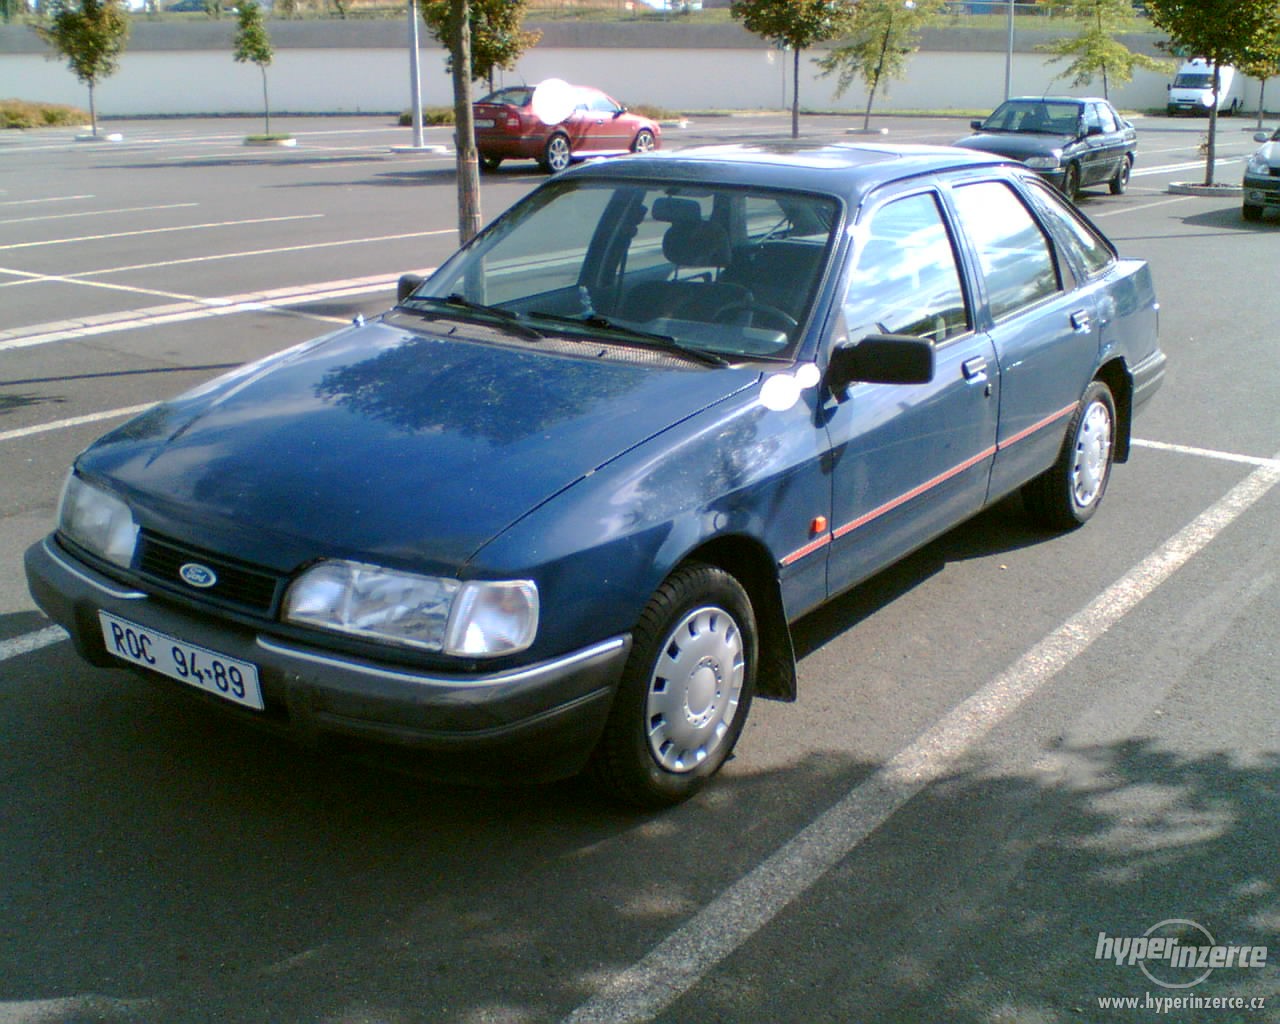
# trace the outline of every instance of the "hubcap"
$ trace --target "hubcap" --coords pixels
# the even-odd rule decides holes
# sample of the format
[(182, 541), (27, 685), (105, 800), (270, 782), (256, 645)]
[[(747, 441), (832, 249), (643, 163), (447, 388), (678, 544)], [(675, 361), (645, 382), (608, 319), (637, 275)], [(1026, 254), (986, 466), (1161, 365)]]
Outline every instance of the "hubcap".
[(707, 606), (690, 611), (670, 633), (650, 679), (646, 701), (646, 726), (648, 743), (655, 760), (668, 771), (682, 773), (695, 769), (726, 740), (738, 708), (745, 674), (745, 662), (742, 635), (733, 617), (722, 608)]
[(1075, 455), (1072, 475), (1073, 495), (1078, 508), (1088, 508), (1097, 500), (1106, 479), (1112, 440), (1111, 418), (1108, 408), (1101, 402), (1095, 401), (1086, 409), (1076, 438)]

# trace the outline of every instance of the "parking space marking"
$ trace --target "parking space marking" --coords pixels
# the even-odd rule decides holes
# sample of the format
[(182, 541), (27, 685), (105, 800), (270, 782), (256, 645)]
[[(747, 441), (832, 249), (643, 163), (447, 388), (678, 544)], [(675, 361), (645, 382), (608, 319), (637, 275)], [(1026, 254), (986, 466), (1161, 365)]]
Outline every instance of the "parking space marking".
[(12, 268), (0, 267), (0, 274), (16, 276), (21, 280), (0, 283), (0, 289), (40, 283), (67, 283), (167, 298), (191, 301), (202, 301), (199, 297), (190, 295), (137, 286), (77, 280), (68, 276), (32, 273)]
[(1140, 439), (1132, 439), (1132, 446), (1201, 457), (1271, 469), (1280, 469), (1280, 463), (1277, 459), (1251, 456), (1192, 446)]
[(945, 777), (964, 755), (1243, 514), (1280, 482), (1279, 452), (1271, 465), (1258, 469), (1025, 654), (1015, 664), (955, 708), (761, 864), (733, 884), (631, 966), (607, 976), (595, 995), (565, 1018), (564, 1024), (619, 1024), (652, 1020), (774, 919), (928, 785)]
[[(377, 275), (213, 298), (202, 298), (170, 305), (131, 310), (79, 319), (34, 325), (0, 332), (0, 352), (123, 331), (249, 311), (270, 310), (332, 323), (346, 323), (344, 318), (321, 316), (285, 307), (394, 290), (400, 274), (392, 275)], [(417, 271), (424, 276), (432, 272), (434, 267)]]
[(30, 653), (61, 642), (69, 638), (67, 633), (61, 626), (50, 626), (40, 630), (0, 642), (0, 663), (22, 655)]
[(20, 200), (10, 200), (0, 201), (0, 207), (9, 206), (34, 205), (42, 203), (72, 201), (90, 199), (97, 197), (88, 193), (83, 195), (77, 195), (39, 198), (32, 198)]
[(0, 432), (0, 443), (39, 434), (117, 418), (122, 418), (139, 414), (153, 407), (156, 403), (152, 402), (139, 405), (108, 410), (21, 428)]
[(92, 210), (5, 219), (0, 219), (0, 225), (34, 222), (82, 217), (113, 215), (167, 210), (194, 207), (200, 204), (195, 202), (180, 203), (102, 210)]
[(94, 235), (4, 244), (0, 245), (0, 251), (6, 251), (52, 245), (87, 242), (127, 237), (238, 226), (324, 218), (324, 213), (314, 213), (262, 218), (258, 218), (144, 229)]

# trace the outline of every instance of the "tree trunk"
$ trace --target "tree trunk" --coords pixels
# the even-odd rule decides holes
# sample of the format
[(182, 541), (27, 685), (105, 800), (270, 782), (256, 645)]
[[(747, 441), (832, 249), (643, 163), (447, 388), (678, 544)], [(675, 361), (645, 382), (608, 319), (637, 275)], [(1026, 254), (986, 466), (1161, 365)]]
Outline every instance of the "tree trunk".
[(264, 103), (265, 133), (268, 137), (271, 133), (267, 83), (266, 67), (260, 64), (260, 69), (262, 76)]
[(800, 69), (801, 65), (800, 50), (797, 48), (793, 50), (794, 58), (793, 83), (792, 114), (792, 139), (799, 138), (799, 99)]
[(91, 117), (91, 129), (92, 135), (96, 138), (98, 133), (97, 132), (96, 111), (94, 91), (94, 84), (91, 80), (88, 84), (90, 113)]
[(1213, 102), (1209, 112), (1209, 123), (1207, 139), (1206, 162), (1204, 182), (1205, 187), (1214, 185), (1216, 154), (1216, 135), (1218, 115), (1218, 106), (1220, 91), (1220, 75), (1217, 61), (1215, 59), (1212, 83), (1212, 98)]
[(474, 133), (474, 123), (471, 99), (471, 72), (469, 0), (452, 0), (455, 20), (458, 27), (451, 56), (454, 95), (456, 166), (457, 170), (459, 239), (461, 244), (465, 244), (478, 233), (482, 222), (481, 212), (478, 157)]

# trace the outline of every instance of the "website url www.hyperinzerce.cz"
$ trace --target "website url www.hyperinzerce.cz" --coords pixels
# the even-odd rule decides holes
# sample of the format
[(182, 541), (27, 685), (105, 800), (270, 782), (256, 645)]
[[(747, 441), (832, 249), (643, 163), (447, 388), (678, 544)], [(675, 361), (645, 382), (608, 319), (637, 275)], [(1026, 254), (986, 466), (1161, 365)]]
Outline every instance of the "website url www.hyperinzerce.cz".
[(1230, 996), (1214, 997), (1199, 995), (1187, 995), (1175, 996), (1162, 994), (1154, 995), (1148, 991), (1142, 996), (1126, 996), (1122, 997), (1102, 996), (1097, 997), (1098, 1009), (1140, 1009), (1163, 1014), (1187, 1010), (1229, 1010), (1260, 1011), (1265, 1009), (1265, 997), (1248, 997)]

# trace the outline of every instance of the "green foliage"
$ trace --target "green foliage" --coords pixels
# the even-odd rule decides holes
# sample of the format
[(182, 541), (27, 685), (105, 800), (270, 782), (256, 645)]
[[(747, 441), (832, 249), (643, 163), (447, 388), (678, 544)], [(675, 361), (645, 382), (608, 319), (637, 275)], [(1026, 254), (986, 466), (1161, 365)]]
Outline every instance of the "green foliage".
[(1078, 35), (1039, 46), (1040, 50), (1055, 54), (1050, 63), (1066, 60), (1071, 61), (1059, 77), (1073, 76), (1071, 84), (1075, 87), (1089, 86), (1096, 78), (1101, 77), (1103, 96), (1109, 96), (1110, 84), (1124, 84), (1131, 81), (1135, 67), (1155, 71), (1171, 70), (1168, 62), (1129, 50), (1116, 36), (1134, 24), (1134, 11), (1130, 0), (1058, 0), (1065, 12), (1082, 26)]
[(67, 58), (70, 68), (80, 81), (91, 88), (117, 70), (119, 57), (125, 46), (130, 30), (129, 16), (121, 0), (50, 0), (47, 9), (49, 16), (48, 25), (35, 26), (36, 33), (57, 52)]
[(943, 0), (918, 0), (908, 3), (903, 0), (863, 0), (845, 24), (841, 37), (841, 44), (817, 62), (824, 75), (837, 74), (837, 95), (842, 95), (857, 79), (861, 79), (872, 96), (882, 82), (904, 76), (909, 55), (917, 51), (919, 30), (945, 10)]
[(255, 0), (242, 0), (237, 11), (238, 25), (234, 40), (234, 59), (238, 62), (255, 64), (262, 68), (269, 66), (273, 61), (274, 53), (261, 9)]
[(0, 129), (27, 129), (45, 127), (66, 126), (83, 124), (89, 117), (88, 113), (78, 108), (64, 105), (32, 102), (9, 99), (0, 100)]
[(859, 4), (845, 0), (733, 0), (730, 6), (731, 17), (741, 21), (747, 31), (795, 50), (806, 49), (817, 43), (835, 38), (841, 34), (844, 25)]
[[(524, 30), (521, 26), (528, 0), (469, 0), (471, 62), (471, 80), (488, 81), (497, 69), (513, 69), (522, 53), (537, 43), (542, 33)], [(451, 41), (457, 37), (459, 25), (452, 0), (417, 0), (423, 19), (429, 31), (452, 52), (454, 47)], [(447, 69), (452, 70), (452, 56), (446, 62)]]
[[(452, 107), (423, 107), (422, 114), (423, 124), (432, 126), (453, 125), (455, 121), (455, 114)], [(412, 111), (403, 111), (399, 116), (398, 124), (403, 127), (413, 125)]]

